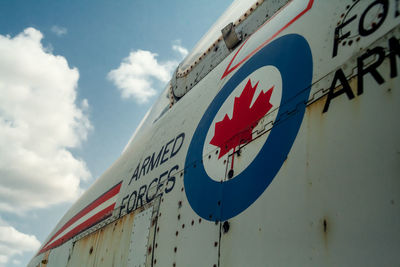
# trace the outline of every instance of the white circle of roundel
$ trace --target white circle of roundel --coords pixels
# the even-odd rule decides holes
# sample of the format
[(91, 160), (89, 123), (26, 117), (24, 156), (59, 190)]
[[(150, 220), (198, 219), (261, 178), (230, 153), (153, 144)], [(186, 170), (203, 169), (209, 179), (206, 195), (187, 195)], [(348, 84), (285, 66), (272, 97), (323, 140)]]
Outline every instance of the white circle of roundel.
[[(226, 114), (231, 120), (233, 115), (234, 99), (240, 96), (250, 78), (252, 88), (258, 83), (257, 87), (250, 106), (251, 107), (261, 92), (266, 92), (273, 87), (272, 94), (270, 100), (272, 107), (268, 112), (267, 120), (274, 122), (278, 113), (282, 94), (282, 79), (279, 70), (273, 66), (265, 66), (258, 69), (246, 77), (232, 92), (220, 108), (212, 122), (210, 128), (207, 133), (205, 142), (203, 148), (203, 162), (205, 170), (210, 178), (218, 182), (226, 180), (227, 174), (231, 167), (233, 148), (219, 159), (218, 156), (219, 147), (209, 144), (215, 133), (215, 124), (223, 120)], [(268, 137), (270, 130), (256, 138), (255, 131), (260, 130), (262, 126), (258, 124), (253, 131), (253, 141), (245, 145), (241, 145), (240, 157), (234, 156), (234, 174), (233, 178), (242, 172), (255, 158), (263, 146)]]

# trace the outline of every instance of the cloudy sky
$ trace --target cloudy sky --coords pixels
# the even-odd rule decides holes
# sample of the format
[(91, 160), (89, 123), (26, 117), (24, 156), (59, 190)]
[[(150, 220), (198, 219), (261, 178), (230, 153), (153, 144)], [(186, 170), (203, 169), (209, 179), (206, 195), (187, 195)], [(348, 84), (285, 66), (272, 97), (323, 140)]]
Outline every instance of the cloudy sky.
[(20, 0), (8, 1), (0, 1), (0, 266), (25, 266), (58, 221), (70, 206), (118, 157), (143, 116), (169, 80), (174, 69), (212, 24), (230, 4), (231, 0), (167, 1), (124, 0), (119, 1), (97, 0), (88, 1), (76, 0), (54, 1), (48, 0), (24, 1)]

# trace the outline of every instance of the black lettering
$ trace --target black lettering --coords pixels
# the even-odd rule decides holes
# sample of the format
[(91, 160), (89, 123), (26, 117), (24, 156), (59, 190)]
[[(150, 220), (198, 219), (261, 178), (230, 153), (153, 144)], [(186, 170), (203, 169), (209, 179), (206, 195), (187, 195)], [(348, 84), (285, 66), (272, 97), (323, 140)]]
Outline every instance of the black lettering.
[[(329, 91), (325, 105), (323, 111), (323, 113), (327, 112), (330, 104), (331, 100), (344, 93), (346, 93), (347, 96), (350, 100), (354, 98), (354, 94), (344, 74), (342, 69), (338, 69), (336, 72), (331, 85)], [(334, 91), (336, 87), (336, 84), (338, 80), (342, 86), (343, 87), (335, 92)]]
[(158, 154), (157, 158), (156, 159), (154, 163), (154, 161), (155, 151), (152, 155), (149, 166), (148, 165), (147, 174), (151, 168), (151, 170), (152, 170), (158, 166), (161, 155), (163, 151), (164, 147), (162, 147)]
[(146, 157), (143, 163), (139, 174), (139, 179), (141, 175), (143, 172), (144, 176), (146, 174), (145, 171), (148, 164), (150, 160), (150, 156)]
[(343, 28), (355, 19), (356, 19), (357, 15), (355, 15), (349, 19), (336, 27), (335, 30), (334, 40), (333, 53), (332, 58), (336, 56), (338, 51), (338, 46), (341, 41), (346, 38), (350, 36), (351, 32), (349, 31), (344, 34), (340, 36), (340, 32), (341, 33)]
[[(184, 139), (185, 135), (186, 134), (182, 133), (178, 135), (175, 140), (171, 153), (171, 158), (175, 156), (178, 153), (182, 146)], [(177, 147), (175, 151), (175, 148), (178, 140), (181, 140), (179, 144), (178, 149)]]
[[(167, 187), (165, 189), (165, 193), (169, 193), (173, 189), (175, 184), (175, 180), (176, 180), (174, 176), (170, 176), (171, 174), (174, 170), (178, 170), (180, 166), (176, 165), (172, 168), (171, 168), (168, 174), (167, 185), (166, 183)], [(170, 185), (169, 187), (167, 186)]]
[[(370, 73), (378, 84), (380, 84), (384, 83), (384, 80), (377, 70), (377, 67), (383, 62), (385, 55), (384, 51), (382, 47), (375, 47), (359, 57), (357, 60), (358, 76), (357, 75), (358, 81), (358, 87), (357, 94), (360, 95), (363, 93), (363, 78), (365, 74)], [(376, 56), (374, 55), (378, 56), (377, 60), (373, 63), (364, 69), (364, 60), (370, 57), (371, 56)]]
[(128, 184), (129, 186), (134, 178), (135, 178), (136, 181), (138, 179), (138, 175), (140, 163), (139, 163), (132, 176)]
[(168, 171), (165, 171), (165, 172), (161, 174), (159, 178), (157, 187), (156, 194), (157, 195), (159, 190), (163, 185), (164, 184), (162, 180), (162, 177), (167, 175), (168, 173)]
[(147, 203), (153, 200), (157, 193), (157, 191), (157, 189), (155, 194), (152, 195), (154, 196), (149, 197), (148, 194), (151, 188), (152, 188), (152, 184), (158, 181), (158, 178), (156, 178), (149, 184), (148, 189), (146, 195), (146, 201)]
[[(137, 196), (137, 191), (133, 191), (129, 197), (127, 208), (127, 213), (131, 213), (134, 210)], [(131, 202), (133, 195), (134, 197), (132, 205), (130, 205)]]
[(390, 77), (393, 78), (397, 76), (397, 70), (396, 55), (399, 56), (400, 56), (400, 46), (399, 42), (396, 37), (391, 37), (389, 40), (389, 46), (390, 54), (389, 52), (390, 66)]
[[(145, 195), (147, 187), (147, 185), (144, 185), (140, 187), (139, 192), (137, 197), (136, 208), (137, 209), (139, 207), (143, 206), (143, 196)], [(140, 206), (139, 203), (139, 199), (140, 201)]]
[(121, 213), (122, 211), (125, 207), (124, 201), (130, 196), (128, 195), (126, 196), (121, 200), (121, 204), (119, 212), (119, 217), (121, 217)]
[(168, 146), (175, 140), (173, 139), (169, 141), (165, 146), (165, 148), (162, 156), (160, 165), (167, 161), (168, 160), (168, 156), (165, 160), (164, 157), (169, 151)]
[[(365, 10), (361, 16), (360, 18), (359, 25), (359, 32), (361, 36), (366, 36), (371, 34), (377, 30), (383, 23), (387, 16), (388, 12), (388, 0), (377, 0), (369, 5)], [(376, 16), (379, 20), (378, 22), (374, 23), (371, 24), (371, 28), (367, 29), (364, 26), (364, 21), (367, 14), (375, 5), (382, 5), (383, 10), (380, 12), (381, 16)]]

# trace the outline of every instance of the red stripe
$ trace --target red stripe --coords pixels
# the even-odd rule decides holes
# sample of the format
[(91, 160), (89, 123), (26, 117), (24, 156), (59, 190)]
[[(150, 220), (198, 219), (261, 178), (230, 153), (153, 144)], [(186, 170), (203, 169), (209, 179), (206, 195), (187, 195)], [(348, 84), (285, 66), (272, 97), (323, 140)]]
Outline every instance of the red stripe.
[(104, 209), (77, 226), (72, 230), (52, 243), (52, 244), (46, 247), (42, 248), (43, 249), (39, 251), (39, 254), (62, 244), (77, 234), (85, 230), (100, 221), (110, 216), (111, 216), (112, 212), (113, 211), (116, 204), (115, 203), (110, 206)]
[(42, 249), (39, 253), (46, 248), (46, 247), (49, 243), (53, 241), (53, 239), (78, 220), (97, 207), (104, 202), (118, 194), (120, 190), (122, 183), (121, 181), (120, 183), (116, 185), (112, 188), (99, 197), (83, 209), (77, 214), (73, 217), (62, 227), (56, 232), (48, 242), (44, 245)]
[[(237, 64), (234, 67), (230, 68), (234, 60), (240, 51), (246, 43), (250, 38), (245, 41), (238, 50), (228, 65), (226, 69), (221, 78), (221, 80), (237, 68), (244, 62), (252, 56), (268, 43), (297, 20), (307, 12), (310, 10), (313, 4), (314, 0), (310, 0), (306, 8), (288, 23), (269, 38), (244, 58)], [(261, 26), (257, 31), (262, 28), (265, 24), (272, 20), (279, 11), (275, 14), (275, 15)]]

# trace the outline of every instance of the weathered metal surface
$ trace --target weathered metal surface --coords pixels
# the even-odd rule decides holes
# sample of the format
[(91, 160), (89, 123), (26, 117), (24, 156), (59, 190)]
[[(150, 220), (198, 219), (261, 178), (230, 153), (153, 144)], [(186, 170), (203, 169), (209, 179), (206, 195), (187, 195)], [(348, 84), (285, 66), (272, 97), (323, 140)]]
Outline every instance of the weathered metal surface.
[(47, 267), (67, 266), (69, 258), (71, 254), (73, 246), (72, 245), (72, 240), (70, 240), (62, 245), (50, 251), (48, 259)]
[(231, 50), (241, 41), (241, 37), (236, 33), (235, 28), (232, 22), (226, 26), (221, 30), (222, 34), (226, 47), (230, 50)]
[[(189, 66), (179, 66), (172, 78), (171, 83), (173, 93), (176, 98), (180, 98), (186, 94), (189, 91), (201, 80), (230, 54), (234, 45), (227, 47), (223, 39), (223, 36), (220, 35), (211, 46), (201, 51), (200, 50)], [(228, 21), (227, 23), (232, 22), (234, 27), (232, 30), (238, 35), (239, 39), (244, 41), (262, 25), (266, 21), (272, 17), (276, 12), (289, 2), (289, 0), (279, 0), (265, 1), (259, 0), (254, 2), (250, 9), (245, 11), (239, 18), (233, 18), (232, 21)], [(222, 25), (220, 29), (217, 29), (219, 32), (227, 25)]]
[[(349, 0), (327, 1), (293, 0), (286, 5), (243, 43), (227, 56), (206, 75), (169, 110), (165, 93), (150, 112), (119, 160), (101, 177), (64, 218), (55, 231), (84, 207), (122, 179), (122, 185), (112, 216), (71, 239), (75, 243), (68, 266), (126, 266), (135, 215), (153, 206), (148, 241), (140, 244), (141, 249), (146, 248), (146, 266), (393, 266), (399, 262), (400, 238), (400, 128), (398, 117), (400, 110), (400, 44), (400, 13), (397, 1)], [(262, 49), (278, 39), (289, 37), (301, 38), (310, 47), (312, 66), (312, 82), (301, 88), (303, 92), (310, 89), (309, 97), (297, 101), (278, 118), (278, 114), (291, 100), (280, 103), (284, 90), (282, 72), (273, 66), (260, 67), (238, 80), (239, 89), (233, 88), (226, 101), (221, 101), (213, 121), (201, 124), (203, 117), (211, 117), (209, 107), (242, 68)], [(244, 199), (253, 193), (246, 186), (258, 187), (251, 182), (233, 193), (224, 187), (237, 181), (237, 175), (247, 170), (263, 146), (272, 142), (269, 137), (278, 126), (304, 111), (299, 129), (290, 148), (272, 181), (254, 200), (238, 213), (221, 222), (215, 222), (234, 200), (241, 206)], [(240, 97), (245, 82), (251, 78), (252, 87), (260, 81), (254, 99), (274, 85), (270, 101), (273, 106), (252, 130), (251, 138), (220, 158), (221, 147), (210, 144), (218, 123), (226, 116), (232, 119), (235, 99)], [(213, 186), (222, 184), (221, 189), (212, 191), (201, 184), (188, 188), (186, 183), (191, 174), (202, 168), (207, 173), (193, 182), (205, 178)], [(286, 47), (286, 50), (275, 50), (277, 59), (290, 60), (288, 54), (305, 53), (296, 47)], [(258, 177), (262, 181), (268, 172), (271, 162), (264, 160), (260, 171), (250, 173), (246, 178)], [(191, 143), (204, 143), (202, 153), (188, 159)], [(48, 259), (49, 266), (59, 253), (62, 260), (67, 250), (62, 246), (52, 250)], [(218, 207), (205, 216), (195, 209), (200, 205)], [(204, 138), (194, 139), (197, 128), (209, 131)], [(32, 260), (31, 266), (36, 266), (47, 256), (42, 253)], [(300, 72), (306, 67), (294, 60), (292, 65)], [(290, 81), (298, 82), (299, 76), (293, 71)], [(147, 229), (150, 221), (146, 220), (138, 226)], [(209, 195), (218, 195), (217, 201), (209, 201)], [(201, 196), (193, 201), (193, 192)], [(232, 202), (220, 201), (227, 198)]]
[[(219, 234), (219, 224), (205, 220), (194, 214), (185, 196), (183, 181), (183, 171), (176, 174), (176, 193), (163, 196), (160, 206), (160, 211), (158, 215), (157, 228), (156, 230), (153, 266), (193, 266), (197, 264), (204, 266), (218, 266)], [(214, 245), (217, 241), (217, 246)]]
[(148, 239), (151, 226), (153, 211), (152, 207), (140, 213), (136, 215), (136, 216), (132, 230), (129, 247), (127, 265), (135, 267), (145, 266), (147, 255), (147, 250), (149, 241)]
[[(400, 113), (400, 78), (390, 77), (389, 39), (393, 37), (399, 39), (398, 28), (383, 35), (387, 29), (385, 23), (380, 30), (382, 37), (366, 45), (359, 45), (372, 39), (354, 41), (352, 46), (340, 47), (345, 55), (351, 57), (342, 65), (336, 66), (332, 73), (325, 75), (323, 69), (317, 69), (313, 75), (320, 75), (311, 89), (310, 99), (303, 122), (291, 152), (279, 173), (265, 193), (249, 208), (241, 215), (229, 220), (229, 231), (221, 235), (220, 266), (245, 266), (250, 258), (252, 266), (390, 266), (399, 260), (396, 250), (400, 248), (399, 207), (396, 203), (400, 200), (399, 188), (400, 158), (400, 129), (397, 118)], [(364, 81), (363, 94), (358, 94), (358, 80), (357, 59), (376, 47), (382, 47), (386, 52), (386, 58), (376, 69), (385, 81), (380, 85), (370, 73), (361, 77)], [(331, 100), (329, 112), (323, 112), (335, 71), (339, 68), (343, 69), (354, 96), (350, 101), (345, 93)], [(317, 53), (313, 61), (326, 62), (332, 55)], [(372, 56), (365, 61), (364, 69), (378, 61), (378, 56)], [(344, 88), (338, 80), (335, 92)], [(333, 35), (333, 30), (325, 29), (328, 36)], [(366, 1), (362, 5), (365, 9), (371, 2)], [(389, 18), (388, 25), (395, 22)], [(348, 3), (342, 3), (345, 10)]]
[(127, 248), (129, 247), (130, 235), (135, 217), (135, 213), (131, 213), (95, 232), (78, 241), (74, 244), (72, 253), (67, 266), (126, 266), (127, 262)]

